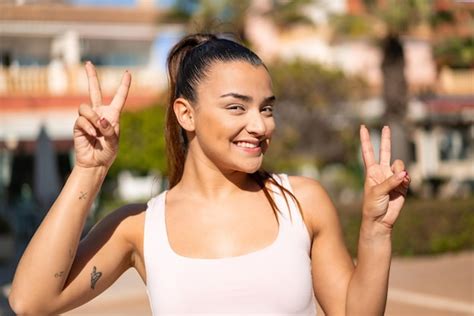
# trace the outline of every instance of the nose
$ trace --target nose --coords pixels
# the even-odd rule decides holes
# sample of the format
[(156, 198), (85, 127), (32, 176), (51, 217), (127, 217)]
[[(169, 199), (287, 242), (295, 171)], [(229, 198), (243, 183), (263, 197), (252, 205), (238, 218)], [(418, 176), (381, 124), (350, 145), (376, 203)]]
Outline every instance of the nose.
[(248, 116), (248, 120), (246, 128), (247, 132), (255, 136), (261, 136), (265, 134), (267, 129), (266, 122), (265, 124), (264, 118), (260, 112), (261, 111), (249, 111)]

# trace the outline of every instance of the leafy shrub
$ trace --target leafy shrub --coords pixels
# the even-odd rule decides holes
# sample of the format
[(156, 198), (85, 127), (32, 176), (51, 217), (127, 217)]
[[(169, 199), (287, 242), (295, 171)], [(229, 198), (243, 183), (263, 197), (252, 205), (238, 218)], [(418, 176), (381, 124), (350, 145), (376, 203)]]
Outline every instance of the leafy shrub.
[[(393, 255), (407, 256), (425, 254), (436, 254), (451, 251), (457, 251), (467, 249), (474, 249), (474, 208), (474, 197), (466, 200), (425, 200), (409, 199), (394, 227), (392, 239)], [(360, 205), (356, 207), (340, 207), (340, 215), (347, 245), (351, 254), (356, 255), (361, 216)]]

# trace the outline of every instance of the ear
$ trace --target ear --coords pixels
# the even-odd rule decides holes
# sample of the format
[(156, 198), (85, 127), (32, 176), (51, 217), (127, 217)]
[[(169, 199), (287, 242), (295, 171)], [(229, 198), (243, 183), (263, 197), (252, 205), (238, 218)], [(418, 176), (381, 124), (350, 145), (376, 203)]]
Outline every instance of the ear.
[(174, 112), (177, 118), (178, 122), (182, 128), (189, 132), (195, 131), (194, 116), (194, 110), (190, 103), (186, 99), (182, 98), (177, 98), (174, 102), (173, 106)]

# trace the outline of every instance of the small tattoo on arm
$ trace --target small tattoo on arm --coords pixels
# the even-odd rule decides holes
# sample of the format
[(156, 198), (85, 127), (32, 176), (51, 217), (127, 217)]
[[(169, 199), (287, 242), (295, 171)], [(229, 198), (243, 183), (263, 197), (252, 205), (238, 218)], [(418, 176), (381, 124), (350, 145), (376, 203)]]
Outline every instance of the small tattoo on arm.
[(59, 278), (63, 276), (64, 275), (64, 271), (61, 271), (54, 274), (55, 279), (56, 278)]
[(96, 266), (94, 266), (92, 271), (91, 274), (91, 288), (94, 289), (95, 289), (96, 282), (97, 282), (102, 275), (102, 272), (98, 272)]
[(83, 200), (86, 199), (87, 195), (87, 192), (85, 192), (81, 191), (80, 193), (79, 200)]

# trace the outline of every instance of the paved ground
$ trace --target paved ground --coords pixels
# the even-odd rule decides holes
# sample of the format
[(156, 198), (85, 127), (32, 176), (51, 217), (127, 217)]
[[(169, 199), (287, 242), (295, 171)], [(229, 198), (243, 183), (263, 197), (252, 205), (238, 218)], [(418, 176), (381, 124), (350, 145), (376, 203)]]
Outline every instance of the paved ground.
[(463, 315), (474, 315), (474, 251), (457, 254), (452, 254), (435, 257), (430, 257), (395, 259), (392, 264), (388, 305), (386, 315), (404, 315), (429, 316), (448, 315), (452, 316)]
[[(390, 288), (386, 316), (461, 316), (474, 315), (474, 252), (465, 252), (458, 254), (451, 254), (433, 257), (403, 258), (395, 258), (392, 264)], [(133, 269), (126, 273), (109, 289), (100, 296), (86, 305), (66, 314), (67, 315), (151, 315), (145, 289), (140, 279)]]

